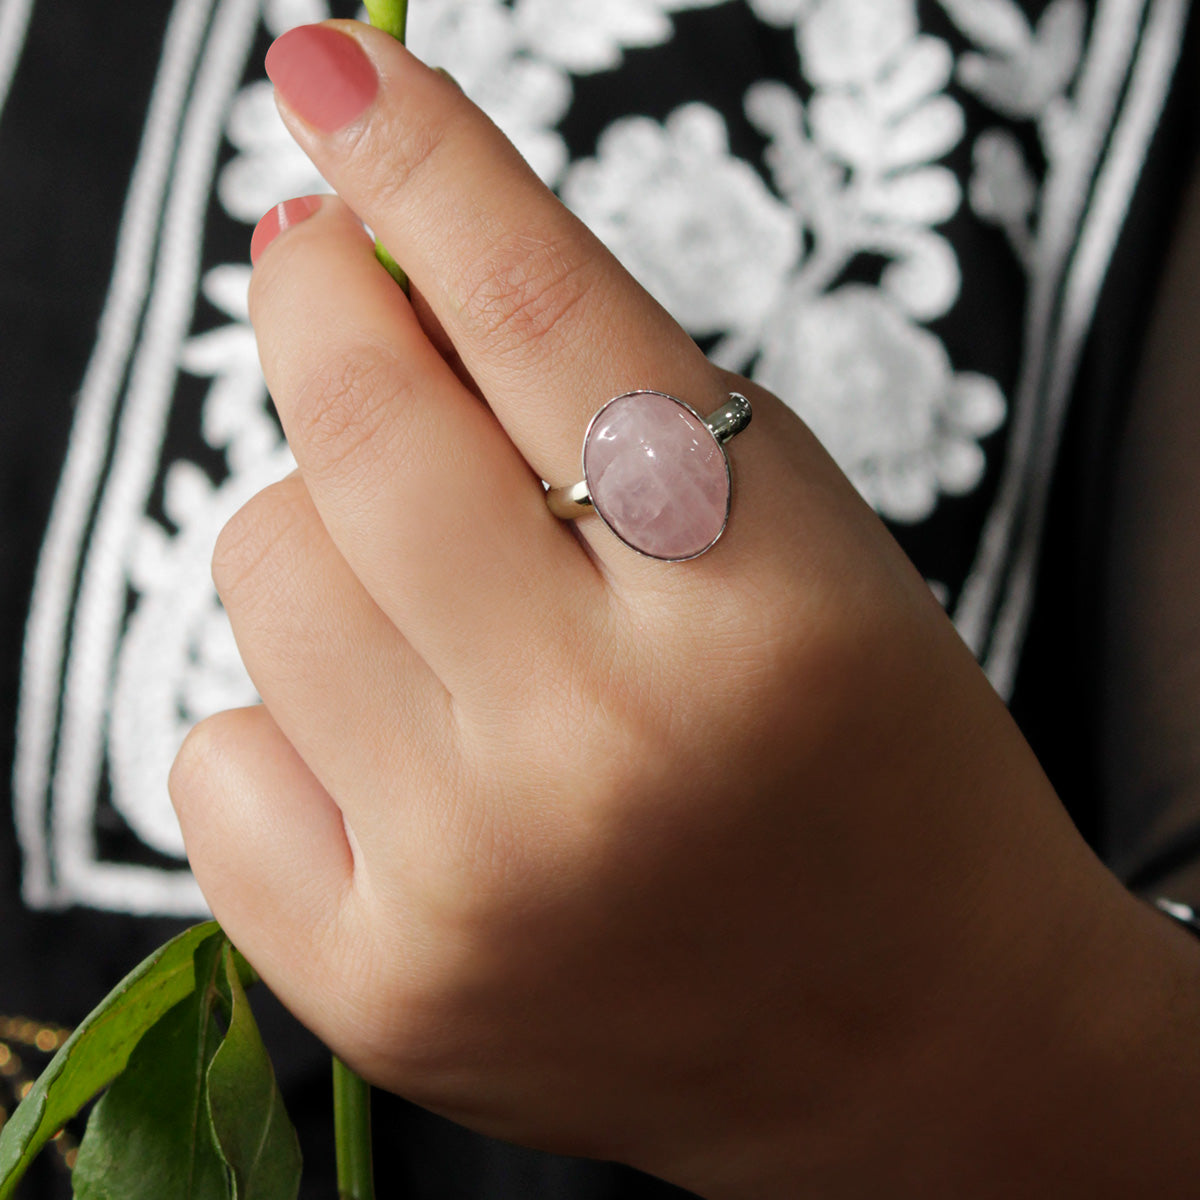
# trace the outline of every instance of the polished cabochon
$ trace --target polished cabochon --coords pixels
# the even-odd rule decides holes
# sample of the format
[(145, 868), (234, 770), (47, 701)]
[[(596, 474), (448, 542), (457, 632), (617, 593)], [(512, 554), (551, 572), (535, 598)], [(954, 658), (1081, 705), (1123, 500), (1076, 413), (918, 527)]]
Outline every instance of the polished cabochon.
[(720, 538), (728, 519), (731, 496), (730, 472), (725, 452), (711, 429), (696, 411), (675, 397), (653, 391), (634, 391), (615, 397), (594, 415), (584, 439), (583, 472), (592, 504), (606, 525), (628, 546), (645, 555), (667, 561), (684, 561), (704, 553)]

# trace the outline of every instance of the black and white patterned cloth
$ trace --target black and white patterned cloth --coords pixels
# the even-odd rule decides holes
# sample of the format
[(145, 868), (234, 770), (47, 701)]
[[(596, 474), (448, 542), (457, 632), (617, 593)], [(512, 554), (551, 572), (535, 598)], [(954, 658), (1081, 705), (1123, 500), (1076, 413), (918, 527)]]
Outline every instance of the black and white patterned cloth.
[[(797, 410), (905, 546), (1032, 741), (1081, 830), (1098, 846), (1105, 823), (1094, 752), (1096, 561), (1115, 443), (1145, 320), (1198, 139), (1196, 18), (1184, 0), (411, 0), (411, 46), (455, 75), (555, 189), (718, 362), (768, 385)], [(209, 713), (255, 701), (208, 573), (216, 531), (247, 498), (294, 466), (267, 400), (246, 311), (249, 231), (277, 200), (326, 188), (282, 128), (261, 63), (270, 38), (299, 23), (357, 13), (337, 0), (0, 0), (0, 429), (3, 636), (0, 741), (11, 765), (11, 803), (0, 812), (0, 1009), (70, 1023), (177, 923), (204, 915), (166, 792), (167, 770), (189, 726)], [(629, 1174), (500, 1148), (387, 1101), (379, 1136), (396, 1150), (394, 1185), (413, 1197), (598, 1197), (671, 1194)], [(325, 1104), (320, 1051), (277, 1014), (266, 1020), (310, 1145)], [(330, 1195), (318, 1149), (306, 1189)]]

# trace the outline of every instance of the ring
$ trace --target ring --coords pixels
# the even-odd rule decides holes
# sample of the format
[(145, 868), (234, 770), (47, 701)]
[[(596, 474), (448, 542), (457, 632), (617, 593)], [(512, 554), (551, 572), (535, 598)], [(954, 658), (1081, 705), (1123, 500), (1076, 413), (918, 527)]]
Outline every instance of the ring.
[(593, 417), (585, 433), (582, 456), (584, 480), (574, 485), (549, 488), (546, 500), (555, 516), (569, 521), (594, 511), (623, 543), (647, 557), (675, 562), (693, 559), (709, 550), (726, 530), (731, 502), (731, 474), (724, 444), (750, 425), (751, 403), (739, 393), (730, 393), (726, 403), (706, 418), (680, 399), (651, 389), (628, 392), (609, 400)]

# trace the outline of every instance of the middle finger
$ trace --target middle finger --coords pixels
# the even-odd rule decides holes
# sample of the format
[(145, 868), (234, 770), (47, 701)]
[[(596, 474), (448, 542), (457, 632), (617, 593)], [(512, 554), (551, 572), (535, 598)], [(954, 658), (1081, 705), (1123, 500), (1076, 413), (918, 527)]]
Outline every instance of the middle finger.
[[(288, 127), (319, 169), (410, 273), (514, 444), (543, 479), (556, 484), (574, 483), (580, 476), (580, 448), (588, 419), (610, 396), (640, 388), (678, 395), (706, 415), (727, 399), (718, 373), (678, 324), (645, 292), (589, 230), (545, 187), (486, 116), (441, 75), (430, 70), (390, 37), (358, 23), (338, 21), (295, 29), (277, 41), (266, 59)], [(638, 572), (633, 557), (604, 535), (594, 546), (607, 563)]]

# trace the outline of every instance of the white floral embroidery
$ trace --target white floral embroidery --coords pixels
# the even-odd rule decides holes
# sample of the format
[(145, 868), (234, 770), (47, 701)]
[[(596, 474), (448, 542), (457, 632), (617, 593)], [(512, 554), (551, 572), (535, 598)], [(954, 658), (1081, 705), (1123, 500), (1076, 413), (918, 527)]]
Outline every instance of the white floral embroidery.
[[(957, 68), (960, 81), (986, 104), (1012, 119), (1033, 121), (1044, 153), (1051, 167), (1078, 154), (1081, 148), (1077, 133), (1078, 116), (1067, 94), (1082, 57), (1086, 15), (1083, 0), (1052, 0), (1034, 29), (1012, 0), (942, 0), (948, 13), (981, 50), (964, 53)], [(1040, 189), (1021, 143), (1009, 129), (994, 126), (981, 132), (975, 139), (969, 195), (974, 213), (1004, 230), (1014, 252), (1031, 277), (1037, 273), (1035, 221)]]
[(225, 455), (230, 474), (219, 487), (198, 467), (184, 459), (170, 464), (165, 475), (164, 512), (175, 529), (172, 533), (147, 516), (138, 529), (130, 565), (130, 583), (140, 597), (121, 642), (113, 690), (109, 753), (113, 777), (112, 801), (140, 838), (162, 854), (183, 858), (183, 844), (177, 823), (160, 787), (190, 726), (217, 711), (253, 703), (258, 698), (242, 666), (229, 624), (213, 588), (209, 566), (213, 545), (221, 528), (250, 497), (294, 468), (294, 460), (267, 408), (267, 396), (247, 308), (250, 268), (229, 266), (208, 271), (203, 283), (204, 294), (233, 321), (186, 341), (180, 360), (185, 372), (213, 380), (201, 409), (200, 431), (206, 442)]
[(1018, 5), (1011, 0), (942, 0), (942, 6), (967, 37), (980, 46), (1000, 54), (1010, 54), (1029, 44), (1031, 33), (1028, 20)]
[(986, 462), (976, 440), (998, 428), (1006, 411), (1001, 391), (993, 380), (972, 373), (955, 374), (941, 341), (900, 312), (877, 288), (849, 284), (833, 292), (778, 309), (769, 324), (756, 377), (789, 400), (867, 500), (896, 521), (919, 521), (933, 512), (939, 491), (957, 496), (975, 488), (982, 477)]
[[(746, 96), (746, 112), (770, 140), (766, 158), (780, 192), (803, 219), (813, 244), (781, 306), (762, 330), (756, 347), (732, 345), (757, 357), (752, 374), (794, 404), (865, 497), (885, 516), (900, 523), (923, 520), (933, 512), (939, 494), (960, 495), (978, 486), (985, 464), (977, 439), (997, 429), (1006, 409), (998, 384), (974, 375), (955, 376), (942, 342), (917, 324), (946, 315), (958, 298), (961, 276), (954, 250), (936, 228), (959, 211), (962, 189), (952, 172), (936, 163), (961, 141), (965, 122), (959, 105), (944, 91), (953, 73), (953, 57), (945, 41), (920, 33), (913, 0), (819, 0), (795, 13), (797, 44), (806, 76), (817, 86), (807, 107), (796, 93), (781, 84), (757, 84)], [(883, 259), (877, 290), (856, 286), (829, 292), (852, 261), (865, 252)], [(797, 349), (810, 346), (812, 359)]]
[(238, 152), (222, 171), (217, 182), (217, 194), (224, 209), (237, 220), (252, 224), (279, 201), (292, 197), (331, 191), (329, 186), (289, 134), (276, 109), (272, 85), (266, 81), (256, 81), (243, 89), (232, 103), (226, 136)]
[(1028, 270), (1033, 268), (1033, 238), (1031, 225), (1038, 199), (1038, 186), (1018, 139), (1008, 130), (993, 128), (978, 135), (973, 148), (973, 167), (969, 195), (972, 208), (978, 216), (1001, 227), (1006, 233), (1016, 253)]
[(995, 110), (1017, 118), (1028, 118), (1042, 113), (1053, 100), (1062, 94), (1074, 78), (1081, 58), (1086, 24), (1085, 0), (1054, 0), (1047, 6), (1034, 30), (1021, 10), (1009, 0), (942, 0), (943, 6), (960, 27), (980, 46), (984, 53), (968, 52), (961, 58), (958, 71), (961, 82)]
[(915, 39), (919, 28), (913, 0), (818, 0), (797, 25), (797, 38), (803, 73), (816, 88), (864, 86), (877, 79), (896, 56)]
[(749, 6), (764, 22), (779, 25), (787, 25), (797, 20), (811, 9), (816, 0), (748, 0)]
[[(929, 517), (940, 494), (958, 495), (977, 486), (985, 464), (978, 440), (998, 427), (1006, 406), (996, 383), (954, 374), (941, 341), (918, 325), (946, 315), (958, 298), (961, 276), (954, 250), (936, 228), (958, 212), (963, 192), (955, 175), (937, 162), (959, 144), (965, 127), (961, 107), (945, 92), (955, 61), (946, 42), (920, 33), (914, 0), (756, 0), (756, 12), (778, 23), (794, 22), (800, 63), (816, 89), (807, 105), (785, 84), (758, 84), (746, 96), (746, 113), (770, 141), (765, 157), (778, 196), (746, 164), (732, 157), (720, 114), (700, 105), (684, 106), (661, 126), (647, 118), (626, 118), (602, 134), (595, 159), (571, 166), (562, 195), (694, 336), (719, 336), (713, 359), (773, 387), (800, 411), (868, 499), (888, 518), (908, 523)], [(837, 288), (848, 267), (867, 254), (881, 262), (877, 287)], [(855, 363), (875, 383), (852, 394), (822, 355), (836, 345), (838, 362)], [(811, 365), (797, 346), (817, 347)], [(884, 361), (894, 368), (890, 376), (875, 369)]]
[(517, 0), (515, 11), (518, 28), (531, 52), (574, 72), (581, 73), (610, 69), (620, 65), (625, 48), (657, 46), (668, 40), (672, 31), (670, 12), (714, 6), (725, 0), (604, 0)]
[(573, 92), (568, 74), (559, 66), (530, 53), (514, 11), (494, 0), (428, 0), (410, 5), (408, 43), (423, 61), (446, 68), (474, 101), (484, 108), (545, 181), (555, 182), (568, 159), (565, 143), (555, 127), (569, 107)]
[(303, 24), (315, 23), (329, 18), (330, 12), (327, 0), (264, 0), (263, 13), (263, 22), (271, 35), (277, 37), (291, 29)]
[(731, 156), (724, 122), (719, 113), (699, 103), (679, 108), (662, 126), (647, 117), (632, 117), (612, 125), (599, 140), (597, 158), (576, 164), (563, 185), (563, 198), (619, 255), (634, 275), (694, 334), (703, 335), (744, 327), (755, 328), (774, 307), (800, 252), (801, 228), (798, 216), (772, 194), (749, 165)]
[[(880, 74), (865, 84), (818, 90), (806, 108), (797, 95), (782, 84), (761, 84), (751, 88), (746, 100), (747, 113), (771, 141), (766, 157), (780, 191), (805, 218), (815, 241), (806, 284), (812, 290), (828, 285), (855, 255), (866, 251), (892, 260), (879, 281), (912, 316), (927, 321), (946, 314), (957, 299), (961, 277), (950, 244), (932, 228), (953, 216), (962, 200), (958, 180), (945, 168), (934, 164), (961, 141), (964, 124), (960, 106), (942, 91), (950, 77), (953, 59), (944, 41), (921, 35), (900, 46), (868, 36), (872, 46), (889, 45)], [(895, 28), (909, 28), (892, 9)], [(855, 58), (838, 45), (843, 63)], [(817, 8), (808, 20), (816, 21), (823, 13)]]

